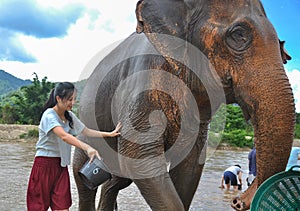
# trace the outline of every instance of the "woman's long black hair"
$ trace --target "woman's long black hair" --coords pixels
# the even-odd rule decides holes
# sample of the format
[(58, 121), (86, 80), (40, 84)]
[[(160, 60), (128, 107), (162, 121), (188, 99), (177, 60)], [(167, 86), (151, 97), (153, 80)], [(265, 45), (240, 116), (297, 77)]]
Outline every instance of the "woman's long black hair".
[[(61, 82), (57, 84), (56, 85), (54, 89), (52, 89), (52, 90), (49, 97), (44, 106), (42, 111), (42, 115), (48, 108), (53, 108), (57, 103), (56, 96), (58, 96), (62, 99), (68, 99), (73, 95), (74, 91), (76, 91), (75, 87), (72, 83), (68, 82)], [(68, 111), (65, 111), (64, 115), (65, 117), (69, 122), (69, 125), (72, 129), (73, 127), (73, 120)]]

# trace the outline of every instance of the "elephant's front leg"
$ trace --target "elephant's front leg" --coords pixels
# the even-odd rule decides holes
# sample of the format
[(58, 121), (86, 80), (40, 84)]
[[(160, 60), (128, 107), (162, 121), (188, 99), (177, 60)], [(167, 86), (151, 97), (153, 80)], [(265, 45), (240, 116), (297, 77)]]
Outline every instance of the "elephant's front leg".
[(97, 190), (91, 190), (86, 187), (83, 183), (83, 182), (78, 173), (84, 164), (89, 158), (88, 157), (84, 151), (78, 148), (75, 148), (75, 150), (73, 160), (73, 173), (77, 188), (79, 197), (79, 210), (82, 211), (95, 211), (95, 198)]
[[(165, 146), (163, 133), (165, 126), (162, 125), (163, 120), (159, 118), (153, 118), (151, 122), (151, 127), (148, 127), (147, 121), (143, 122), (139, 122), (139, 126), (134, 129), (130, 127), (131, 123), (123, 123), (122, 134), (119, 141), (119, 161), (122, 175), (127, 178), (131, 178), (138, 188), (152, 210), (157, 211), (184, 211), (184, 208), (180, 198), (176, 191), (169, 174), (167, 170), (167, 162), (165, 156)], [(142, 117), (139, 114), (139, 119)], [(136, 132), (141, 131), (143, 132)]]
[(136, 185), (140, 191), (142, 195), (152, 210), (157, 211), (184, 211), (184, 208), (180, 198), (176, 191), (168, 172), (167, 171), (167, 166), (165, 156), (164, 158), (163, 145), (161, 144), (151, 143), (139, 145), (134, 144), (126, 141), (129, 145), (136, 145), (129, 147), (124, 147), (134, 154), (124, 156), (124, 151), (121, 151), (120, 158), (121, 170), (125, 177), (131, 178)]
[(111, 179), (104, 183), (101, 188), (101, 193), (99, 203), (97, 210), (98, 211), (114, 211), (117, 205), (116, 203), (118, 192), (119, 194), (119, 190), (123, 189), (129, 186), (132, 182), (132, 180), (124, 178), (123, 178), (113, 175)]
[(190, 205), (192, 201), (194, 195), (198, 186), (199, 181), (201, 177), (206, 157), (206, 145), (207, 137), (208, 123), (200, 123), (200, 130), (199, 135), (195, 143), (190, 151), (184, 159), (179, 164), (174, 167), (173, 168), (171, 163), (170, 175), (177, 191), (183, 203), (185, 210), (189, 210)]
[(136, 184), (146, 201), (153, 211), (184, 211), (184, 207), (179, 196), (176, 191), (169, 174), (166, 172), (163, 174), (155, 177), (142, 179), (135, 179), (134, 182)]

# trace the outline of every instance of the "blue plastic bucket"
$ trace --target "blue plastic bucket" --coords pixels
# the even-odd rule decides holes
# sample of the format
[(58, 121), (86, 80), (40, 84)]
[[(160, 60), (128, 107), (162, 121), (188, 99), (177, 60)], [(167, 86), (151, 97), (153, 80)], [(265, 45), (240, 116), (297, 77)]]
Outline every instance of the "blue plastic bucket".
[(103, 160), (99, 160), (100, 159), (96, 158), (90, 163), (88, 160), (84, 165), (78, 172), (86, 187), (87, 187), (92, 190), (94, 190), (100, 185), (111, 178), (112, 177), (107, 167), (104, 163)]

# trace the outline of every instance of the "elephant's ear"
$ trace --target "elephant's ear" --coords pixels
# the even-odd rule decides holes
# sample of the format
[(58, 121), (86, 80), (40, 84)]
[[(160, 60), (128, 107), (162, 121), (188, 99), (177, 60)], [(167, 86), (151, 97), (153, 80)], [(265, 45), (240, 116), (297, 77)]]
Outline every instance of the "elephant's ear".
[(290, 55), (288, 53), (284, 46), (285, 41), (283, 41), (279, 40), (280, 48), (281, 55), (283, 63), (286, 64), (287, 62), (287, 60), (291, 60), (292, 59)]
[(194, 25), (198, 18), (203, 16), (202, 12), (206, 6), (205, 1), (193, 0), (140, 0), (137, 4), (136, 10), (137, 26), (137, 33), (143, 32), (159, 53), (164, 57), (174, 70), (178, 70), (177, 73), (180, 73), (179, 69), (181, 68), (180, 64), (177, 61), (184, 59), (184, 61), (188, 60), (187, 55), (188, 50), (187, 45), (190, 41)]
[(180, 38), (185, 39), (186, 35), (187, 21), (187, 5), (184, 0), (140, 0), (137, 4), (136, 11), (137, 25), (136, 30), (138, 34), (142, 32), (147, 33), (155, 33), (172, 35)]

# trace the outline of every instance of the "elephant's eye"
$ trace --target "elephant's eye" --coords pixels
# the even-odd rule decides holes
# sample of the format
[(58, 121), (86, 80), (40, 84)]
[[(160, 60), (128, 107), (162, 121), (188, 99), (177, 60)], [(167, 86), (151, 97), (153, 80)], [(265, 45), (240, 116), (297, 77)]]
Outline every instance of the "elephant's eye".
[(252, 41), (253, 37), (250, 28), (247, 24), (239, 24), (235, 25), (230, 28), (229, 29), (226, 34), (226, 42), (229, 47), (234, 50), (239, 52), (247, 49)]

